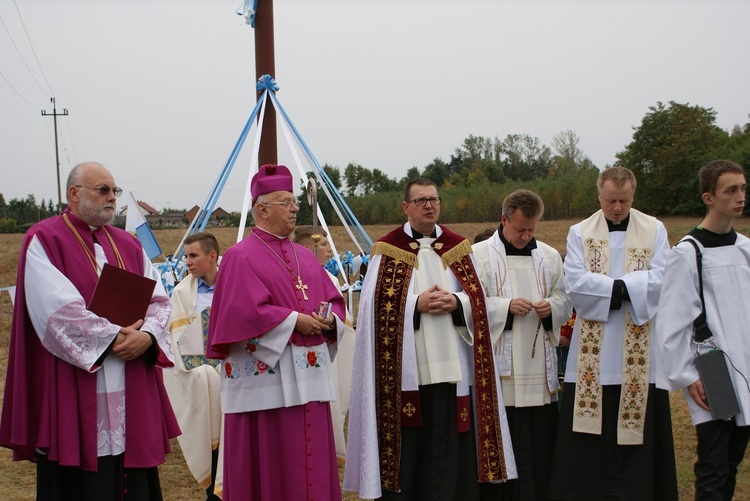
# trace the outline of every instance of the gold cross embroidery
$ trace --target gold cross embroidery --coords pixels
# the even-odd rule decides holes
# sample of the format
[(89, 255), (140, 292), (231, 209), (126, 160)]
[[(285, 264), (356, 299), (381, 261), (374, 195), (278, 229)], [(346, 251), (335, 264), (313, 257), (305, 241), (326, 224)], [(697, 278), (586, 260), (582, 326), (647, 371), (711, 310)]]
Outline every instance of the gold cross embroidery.
[(412, 417), (416, 410), (416, 409), (411, 403), (407, 403), (407, 404), (403, 409), (403, 411), (407, 416)]
[(303, 300), (308, 300), (308, 296), (306, 294), (305, 290), (307, 290), (308, 286), (302, 283), (301, 277), (297, 276), (297, 282), (296, 289), (301, 291), (303, 296)]
[(464, 408), (461, 413), (460, 415), (463, 421), (466, 421), (468, 417), (468, 412), (466, 408)]

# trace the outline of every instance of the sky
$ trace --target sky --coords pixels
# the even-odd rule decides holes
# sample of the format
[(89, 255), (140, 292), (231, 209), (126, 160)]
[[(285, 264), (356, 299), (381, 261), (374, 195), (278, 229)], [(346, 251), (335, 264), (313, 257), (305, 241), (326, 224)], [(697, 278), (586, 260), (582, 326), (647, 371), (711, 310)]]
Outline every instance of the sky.
[[(615, 155), (632, 140), (633, 130), (656, 103), (673, 101), (715, 109), (717, 125), (726, 130), (750, 122), (749, 1), (737, 0), (273, 0), (277, 97), (319, 162), (341, 168), (352, 162), (400, 179), (410, 167), (422, 168), (438, 157), (446, 161), (468, 135), (504, 138), (507, 134), (529, 134), (550, 147), (556, 134), (570, 129), (580, 137), (579, 148), (600, 168), (615, 161)], [(225, 164), (255, 103), (254, 33), (237, 12), (242, 0), (0, 0), (0, 192), (8, 200), (34, 194), (37, 200), (58, 200), (53, 121), (50, 97), (55, 96), (57, 112), (69, 111), (57, 119), (62, 185), (74, 164), (94, 160), (108, 166), (119, 186), (156, 208), (186, 209), (203, 203)], [(240, 210), (249, 172), (252, 140), (248, 140), (217, 205), (229, 211)], [(280, 164), (293, 162), (279, 132)]]

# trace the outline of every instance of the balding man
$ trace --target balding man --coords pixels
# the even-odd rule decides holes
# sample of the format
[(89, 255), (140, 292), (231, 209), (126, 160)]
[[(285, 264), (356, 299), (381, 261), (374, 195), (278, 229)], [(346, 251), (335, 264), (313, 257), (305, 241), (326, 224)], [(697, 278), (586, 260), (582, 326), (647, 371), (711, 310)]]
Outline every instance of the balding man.
[[(87, 162), (73, 168), (66, 184), (68, 207), (60, 214), (34, 225), (26, 234), (20, 255), (5, 395), (0, 426), (0, 444), (14, 450), (14, 459), (37, 462), (37, 499), (75, 499), (86, 500), (119, 499), (147, 500), (162, 499), (157, 466), (165, 461), (165, 453), (170, 452), (169, 439), (180, 433), (162, 382), (161, 367), (172, 366), (172, 351), (166, 326), (171, 306), (156, 272), (138, 241), (132, 235), (109, 224), (115, 214), (115, 203), (122, 190), (116, 186), (112, 174), (99, 163)], [(87, 310), (105, 263), (157, 281), (145, 317), (131, 325), (117, 325)]]
[(617, 165), (601, 172), (597, 181), (598, 197), (601, 209), (569, 229), (564, 267), (567, 292), (577, 313), (566, 370), (548, 499), (563, 500), (602, 499), (677, 500), (677, 487), (668, 391), (656, 387), (657, 374), (661, 372), (653, 353), (653, 320), (656, 313), (669, 244), (664, 226), (660, 221), (632, 208), (637, 181), (631, 170)]

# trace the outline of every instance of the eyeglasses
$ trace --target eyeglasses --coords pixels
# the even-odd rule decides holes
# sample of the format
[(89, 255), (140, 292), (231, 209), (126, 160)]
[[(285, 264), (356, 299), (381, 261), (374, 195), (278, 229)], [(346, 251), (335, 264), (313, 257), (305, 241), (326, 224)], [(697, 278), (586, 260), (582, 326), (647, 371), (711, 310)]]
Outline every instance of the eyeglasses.
[(439, 206), (441, 202), (441, 197), (427, 197), (425, 198), (417, 198), (406, 202), (409, 203), (413, 202), (417, 207), (424, 207), (428, 202), (434, 206)]
[(260, 202), (261, 204), (266, 205), (278, 205), (282, 206), (287, 209), (291, 208), (292, 204), (295, 207), (299, 208), (301, 203), (297, 200), (293, 201), (289, 201), (273, 202)]
[(123, 191), (121, 188), (117, 187), (102, 186), (100, 187), (90, 187), (82, 185), (73, 185), (80, 188), (81, 187), (96, 191), (99, 195), (104, 196), (108, 195), (111, 191), (116, 197), (120, 197)]

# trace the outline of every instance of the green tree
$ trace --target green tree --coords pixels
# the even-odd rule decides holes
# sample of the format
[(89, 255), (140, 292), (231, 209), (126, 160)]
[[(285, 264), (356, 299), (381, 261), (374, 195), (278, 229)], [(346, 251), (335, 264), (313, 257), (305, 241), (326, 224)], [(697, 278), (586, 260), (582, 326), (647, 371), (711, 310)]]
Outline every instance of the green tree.
[(408, 181), (419, 178), (424, 177), (421, 173), (418, 167), (414, 166), (407, 170), (406, 174), (399, 182), (399, 188), (403, 188)]
[(497, 146), (497, 155), (501, 160), (505, 177), (515, 180), (528, 181), (534, 179), (546, 177), (550, 167), (552, 154), (550, 148), (540, 143), (539, 139), (525, 134), (513, 134), (508, 136)]
[(630, 168), (635, 173), (638, 183), (637, 196), (637, 206), (644, 211), (657, 215), (672, 214), (676, 215), (701, 213), (702, 209), (697, 192), (697, 172), (710, 156), (711, 152), (721, 149), (728, 141), (728, 134), (715, 124), (716, 113), (713, 109), (670, 101), (667, 106), (660, 102), (649, 108), (639, 127), (635, 128), (633, 139), (622, 152), (617, 153), (618, 164)]
[(18, 230), (15, 219), (10, 218), (5, 218), (0, 221), (0, 233), (16, 233)]
[(397, 190), (398, 186), (398, 182), (390, 178), (382, 171), (376, 168), (372, 172), (369, 185), (367, 191), (368, 194), (392, 191)]
[(433, 161), (424, 168), (422, 176), (435, 182), (438, 187), (443, 186), (448, 178), (450, 173), (447, 164), (440, 158), (436, 157)]
[(566, 130), (555, 136), (552, 141), (552, 147), (554, 151), (549, 172), (549, 176), (558, 176), (565, 173), (578, 173), (589, 169), (596, 168), (592, 161), (588, 158), (578, 146), (579, 138), (575, 132), (571, 130)]
[(326, 163), (321, 167), (326, 174), (330, 180), (333, 185), (340, 191), (342, 186), (342, 181), (341, 172), (338, 167), (332, 166)]
[(360, 196), (369, 195), (368, 188), (371, 184), (372, 178), (372, 172), (358, 164), (351, 163), (347, 165), (344, 171), (344, 177), (346, 185), (346, 194), (349, 196)]
[(14, 198), (10, 200), (7, 206), (7, 217), (15, 219), (16, 223), (20, 226), (37, 222), (46, 217), (46, 209), (39, 207), (33, 194), (29, 194), (26, 199), (18, 199)]

